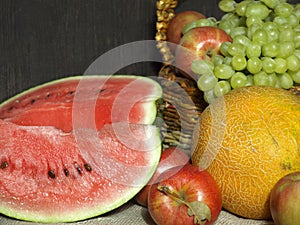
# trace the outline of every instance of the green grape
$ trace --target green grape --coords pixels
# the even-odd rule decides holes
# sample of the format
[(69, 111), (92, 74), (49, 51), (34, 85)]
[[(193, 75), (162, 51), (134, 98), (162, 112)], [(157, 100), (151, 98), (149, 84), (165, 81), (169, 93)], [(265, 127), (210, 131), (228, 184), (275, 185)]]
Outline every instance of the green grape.
[(250, 16), (246, 18), (246, 26), (249, 27), (254, 24), (259, 25), (263, 26), (261, 25), (263, 25), (263, 20), (261, 18), (254, 16)]
[(217, 65), (214, 69), (214, 74), (216, 78), (221, 79), (229, 79), (235, 72), (233, 68), (229, 65), (223, 64), (219, 64), (221, 65)]
[(275, 68), (275, 72), (279, 74), (285, 73), (287, 70), (287, 64), (285, 59), (281, 58), (276, 58), (274, 59), (276, 64)]
[(210, 99), (214, 99), (218, 96), (224, 94), (223, 89), (218, 83), (233, 89), (244, 86), (261, 85), (268, 85), (276, 87), (288, 89), (294, 82), (300, 84), (300, 3), (292, 4), (285, 0), (219, 0), (219, 8), (225, 13), (219, 21), (213, 23), (232, 37), (232, 42), (222, 43), (220, 47), (220, 55), (217, 57), (212, 57), (211, 62), (214, 66), (213, 73), (215, 77), (215, 86), (211, 85), (206, 94)]
[(222, 64), (224, 60), (224, 57), (222, 55), (216, 54), (211, 57), (211, 61), (214, 65), (214, 66)]
[(247, 33), (247, 28), (243, 26), (237, 26), (239, 27), (235, 27), (231, 29), (230, 34), (231, 37), (234, 38), (237, 36), (244, 36), (244, 38)]
[(279, 43), (276, 41), (271, 41), (262, 46), (262, 55), (266, 57), (276, 57), (278, 55), (280, 47)]
[(230, 21), (225, 20), (221, 20), (218, 25), (219, 28), (223, 30), (228, 34), (230, 34), (231, 30), (233, 27), (230, 22)]
[(300, 49), (295, 49), (294, 54), (296, 56), (300, 59)]
[(296, 71), (289, 71), (289, 73), (295, 83), (300, 84), (300, 70)]
[(275, 87), (279, 87), (279, 83), (276, 73), (272, 73), (268, 75), (269, 81), (269, 86)]
[(283, 24), (288, 24), (288, 18), (287, 17), (277, 16), (273, 19), (273, 22), (280, 26), (285, 25)]
[(263, 20), (264, 19), (268, 16), (271, 11), (266, 5), (260, 2), (255, 1), (249, 4), (248, 4), (245, 12), (245, 16), (248, 17), (252, 16), (257, 17)]
[(287, 73), (284, 73), (276, 75), (278, 76), (278, 78), (279, 84), (281, 88), (286, 89), (290, 89), (293, 85), (293, 80), (291, 76)]
[(279, 42), (292, 41), (293, 41), (296, 35), (296, 33), (293, 28), (288, 28), (284, 29), (281, 33), (280, 31), (278, 38)]
[(196, 59), (198, 60), (194, 60), (191, 65), (191, 70), (195, 73), (200, 75), (205, 74), (212, 73), (214, 68), (214, 66), (212, 62), (208, 60), (204, 60)]
[(266, 30), (261, 28), (259, 28), (253, 33), (252, 40), (253, 41), (254, 41), (262, 45), (268, 42), (268, 34)]
[(182, 32), (183, 36), (185, 34), (190, 30), (194, 28), (198, 27), (197, 22), (198, 21), (193, 21), (189, 23), (188, 23), (183, 27)]
[(234, 13), (226, 13), (226, 14), (222, 16), (224, 17), (222, 17), (220, 22), (226, 22), (230, 24), (230, 26), (235, 27), (239, 26), (241, 21), (240, 22), (240, 17)]
[(203, 91), (207, 91), (214, 88), (214, 87), (217, 83), (218, 81), (216, 77), (212, 74), (205, 74), (201, 76), (200, 76), (197, 82), (197, 87), (198, 85), (199, 90)]
[(268, 74), (274, 73), (276, 65), (276, 63), (274, 59), (270, 57), (263, 57), (262, 60), (262, 71), (266, 72)]
[(292, 14), (294, 8), (292, 7), (294, 6), (288, 3), (284, 2), (285, 3), (281, 3), (277, 4), (275, 8), (274, 9), (275, 14), (276, 16), (287, 17), (291, 14)]
[(243, 55), (245, 54), (237, 54), (233, 56), (232, 59), (231, 65), (234, 70), (239, 71), (244, 70), (246, 68), (247, 64), (247, 60), (245, 56)]
[(260, 72), (262, 68), (262, 62), (260, 58), (256, 57), (252, 57), (248, 59), (247, 66), (247, 70), (252, 74), (256, 74)]
[(252, 39), (253, 36), (256, 31), (257, 30), (261, 28), (261, 25), (257, 24), (252, 24), (252, 25), (248, 27), (247, 33), (247, 37), (250, 39)]
[(254, 75), (253, 77), (254, 85), (267, 86), (269, 86), (269, 78), (267, 74), (268, 73), (263, 72), (265, 71), (260, 71), (260, 72)]
[(268, 21), (264, 23), (262, 27), (263, 27), (263, 29), (267, 30), (267, 31), (275, 29), (276, 30), (278, 30), (278, 25), (275, 23), (271, 21)]
[(187, 33), (190, 30), (194, 28), (206, 26), (216, 26), (217, 21), (216, 18), (212, 17), (208, 17), (210, 18), (202, 18), (198, 20), (193, 21), (187, 24), (183, 27), (182, 32), (183, 35)]
[(253, 75), (247, 75), (247, 81), (245, 85), (246, 86), (253, 86), (254, 84)]
[(289, 29), (293, 28), (288, 22), (286, 23), (280, 24), (278, 27), (279, 31), (282, 32), (283, 32), (287, 29)]
[(230, 82), (231, 86), (233, 89), (245, 86), (247, 82), (247, 76), (242, 72), (236, 72), (235, 75), (234, 73), (230, 79)]
[(268, 34), (268, 42), (275, 40), (277, 41), (279, 37), (279, 32), (280, 34), (278, 27), (278, 25), (277, 24), (272, 22), (273, 21), (267, 21), (269, 22), (265, 22), (262, 27)]
[(216, 96), (214, 94), (214, 89), (210, 89), (212, 90), (205, 91), (204, 94), (204, 100), (208, 103), (210, 104), (211, 103), (215, 100)]
[(273, 41), (278, 41), (280, 32), (279, 31), (278, 29), (270, 29), (265, 31), (269, 32), (268, 33), (268, 42)]
[(214, 92), (215, 96), (217, 96), (218, 97), (223, 95), (227, 93), (231, 90), (231, 86), (229, 82), (225, 80), (222, 80), (218, 82), (214, 88)]
[(233, 12), (235, 10), (236, 2), (233, 0), (223, 0), (219, 1), (218, 7), (224, 12)]
[(294, 28), (298, 26), (299, 25), (300, 17), (299, 19), (297, 15), (293, 13), (294, 14), (291, 14), (288, 18), (288, 24)]
[(226, 56), (223, 61), (223, 64), (231, 66), (232, 58), (231, 56)]
[(279, 44), (279, 51), (277, 55), (277, 57), (283, 58), (287, 58), (288, 56), (292, 55), (295, 49), (295, 47), (294, 42), (290, 41), (286, 41)]
[(297, 56), (293, 54), (286, 58), (287, 68), (288, 70), (292, 71), (296, 71), (300, 70), (300, 60)]
[(228, 53), (232, 56), (239, 54), (245, 55), (246, 53), (245, 54), (246, 50), (246, 47), (243, 45), (239, 43), (233, 42), (228, 46), (227, 52), (228, 50)]
[(237, 43), (242, 44), (242, 45), (247, 47), (251, 42), (251, 40), (249, 38), (245, 36), (246, 34), (242, 35), (237, 35), (234, 37), (233, 38), (232, 43)]
[(277, 5), (280, 3), (280, 0), (259, 0), (262, 2), (266, 4), (269, 8), (274, 9), (276, 6)]
[(242, 16), (240, 17), (244, 17), (245, 13), (247, 7), (250, 2), (253, 2), (253, 0), (244, 0), (240, 2), (236, 5), (236, 11), (237, 15)]
[(259, 57), (261, 54), (261, 45), (255, 42), (250, 42), (246, 48), (246, 54), (248, 58), (257, 57)]
[(296, 31), (295, 33), (294, 42), (296, 50), (298, 48), (300, 48), (300, 31)]
[(230, 56), (230, 54), (228, 52), (228, 48), (231, 43), (232, 42), (223, 42), (220, 46), (220, 53), (224, 56)]
[(299, 19), (300, 19), (300, 4), (299, 3), (295, 5), (294, 10), (293, 12), (295, 16)]

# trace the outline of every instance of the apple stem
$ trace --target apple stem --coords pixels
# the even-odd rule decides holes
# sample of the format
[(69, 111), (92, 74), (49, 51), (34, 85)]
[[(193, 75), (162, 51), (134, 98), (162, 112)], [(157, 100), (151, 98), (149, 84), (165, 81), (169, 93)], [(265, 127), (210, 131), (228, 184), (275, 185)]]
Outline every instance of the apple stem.
[(177, 191), (174, 190), (167, 186), (166, 186), (161, 185), (157, 186), (157, 189), (176, 201), (187, 206), (188, 208), (187, 214), (190, 216), (194, 216), (194, 224), (205, 225), (207, 221), (210, 221), (211, 217), (211, 211), (209, 207), (203, 202), (199, 201), (189, 202), (185, 200), (179, 195)]

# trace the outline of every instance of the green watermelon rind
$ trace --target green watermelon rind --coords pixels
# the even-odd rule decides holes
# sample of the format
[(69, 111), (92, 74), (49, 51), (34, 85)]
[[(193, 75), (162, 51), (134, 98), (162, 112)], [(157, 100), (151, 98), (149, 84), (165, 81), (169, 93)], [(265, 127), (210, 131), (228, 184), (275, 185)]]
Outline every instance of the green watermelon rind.
[(152, 85), (154, 89), (151, 98), (148, 95), (148, 103), (144, 104), (144, 108), (146, 112), (156, 112), (143, 118), (146, 119), (140, 123), (147, 124), (151, 124), (155, 121), (157, 114), (157, 106), (158, 102), (162, 99), (162, 88), (159, 84), (159, 83), (152, 79), (144, 76), (138, 75), (123, 75), (119, 74), (117, 75), (83, 75), (71, 76), (63, 78), (56, 79), (56, 80), (44, 83), (28, 89), (19, 93), (12, 97), (4, 101), (0, 104), (0, 110), (8, 106), (19, 99), (25, 95), (28, 95), (38, 90), (39, 89), (46, 87), (50, 85), (54, 85), (67, 82), (67, 81), (71, 81), (83, 79), (93, 79), (97, 78), (101, 79), (109, 77), (111, 79), (125, 78), (136, 79), (142, 79)]
[[(116, 209), (121, 206), (130, 201), (144, 186), (142, 185), (136, 185), (134, 186), (130, 186), (130, 191), (126, 192), (125, 193), (122, 198), (112, 201), (112, 204), (104, 206), (95, 207), (91, 209), (76, 211), (74, 211), (71, 215), (68, 211), (68, 214), (62, 216), (60, 215), (51, 217), (28, 212), (29, 211), (17, 211), (14, 209), (10, 209), (4, 205), (0, 203), (0, 213), (9, 217), (21, 220), (42, 223), (62, 223), (75, 222), (82, 221), (88, 219), (93, 219), (97, 220), (97, 218), (104, 214)], [(151, 155), (149, 155), (149, 165), (152, 165), (148, 172), (145, 176), (147, 176), (145, 185), (151, 178), (156, 170), (160, 159), (161, 153), (161, 145), (157, 144), (156, 149), (151, 151)], [(156, 128), (156, 135), (154, 136), (156, 140), (153, 142), (157, 143), (161, 143), (160, 132), (158, 128)]]
[[(112, 204), (97, 207), (90, 209), (84, 210), (63, 216), (56, 216), (50, 217), (46, 215), (38, 215), (25, 211), (20, 210), (12, 209), (3, 204), (0, 203), (0, 213), (9, 217), (21, 220), (37, 222), (42, 223), (60, 223), (80, 221), (87, 219), (98, 217), (119, 207), (131, 200), (144, 186), (143, 185), (139, 186), (132, 186), (129, 191), (124, 194), (122, 198), (112, 200)], [(133, 75), (109, 75), (113, 79), (115, 78), (124, 77), (135, 79), (143, 79), (148, 82), (151, 83), (154, 89), (151, 96), (148, 100), (148, 102), (145, 106), (146, 112), (150, 112), (143, 122), (143, 124), (149, 124), (149, 125), (154, 123), (157, 115), (157, 103), (162, 97), (162, 88), (156, 81), (149, 78), (143, 76)], [(0, 109), (16, 101), (21, 97), (25, 95), (29, 94), (37, 90), (37, 89), (45, 87), (49, 85), (53, 85), (73, 80), (87, 79), (103, 78), (103, 77), (108, 75), (78, 75), (59, 79), (41, 84), (37, 86), (30, 88), (12, 97), (5, 101), (0, 104)], [(151, 169), (149, 169), (147, 174), (144, 175), (148, 177), (145, 180), (149, 181), (154, 173), (158, 165), (161, 154), (161, 144), (158, 144), (155, 149), (156, 150), (151, 151), (151, 155), (149, 155), (149, 165), (151, 165)], [(156, 128), (156, 138), (155, 143), (161, 143), (161, 134), (159, 128)], [(146, 181), (145, 185), (148, 183)]]

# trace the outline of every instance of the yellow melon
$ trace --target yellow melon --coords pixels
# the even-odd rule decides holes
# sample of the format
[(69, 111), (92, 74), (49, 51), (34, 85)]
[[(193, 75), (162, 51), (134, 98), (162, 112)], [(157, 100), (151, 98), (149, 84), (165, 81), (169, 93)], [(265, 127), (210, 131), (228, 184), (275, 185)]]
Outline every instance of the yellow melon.
[(286, 90), (269, 87), (252, 86), (234, 90), (210, 104), (201, 115), (193, 135), (192, 146), (192, 163), (206, 169), (213, 175), (221, 189), (223, 194), (223, 207), (233, 213), (243, 217), (255, 219), (270, 219), (269, 200), (269, 195), (272, 188), (277, 181), (283, 176), (291, 172), (300, 170), (300, 97), (293, 94)]

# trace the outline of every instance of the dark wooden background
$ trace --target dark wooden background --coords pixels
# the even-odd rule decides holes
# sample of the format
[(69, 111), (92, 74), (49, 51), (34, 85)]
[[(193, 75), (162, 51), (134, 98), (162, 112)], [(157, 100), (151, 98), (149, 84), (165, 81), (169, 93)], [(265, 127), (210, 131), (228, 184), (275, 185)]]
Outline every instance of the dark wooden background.
[[(74, 75), (82, 74), (95, 59), (106, 52), (123, 44), (143, 40), (154, 40), (155, 35), (156, 9), (156, 0), (0, 0), (0, 102), (23, 90), (38, 84), (58, 78)], [(207, 15), (219, 17), (220, 13), (217, 7), (218, 0), (181, 0), (177, 10), (197, 9)], [(149, 76), (156, 76), (161, 65), (157, 63), (146, 62), (131, 65), (121, 69), (118, 73), (131, 74), (139, 74)]]

